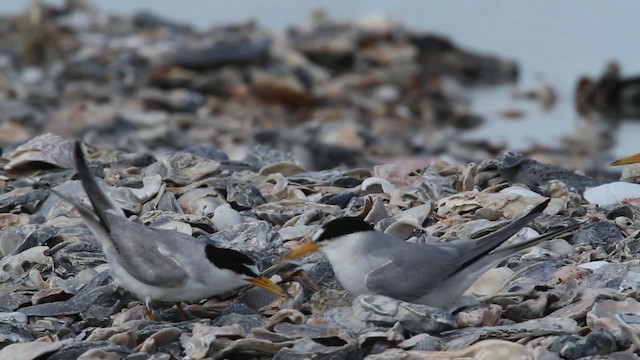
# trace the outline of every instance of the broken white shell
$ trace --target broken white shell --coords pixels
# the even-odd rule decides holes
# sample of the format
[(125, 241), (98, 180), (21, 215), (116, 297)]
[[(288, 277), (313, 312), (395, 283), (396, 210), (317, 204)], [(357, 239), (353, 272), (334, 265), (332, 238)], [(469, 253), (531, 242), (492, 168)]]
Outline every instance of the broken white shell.
[(426, 203), (403, 211), (393, 216), (397, 221), (386, 228), (384, 232), (387, 234), (395, 236), (401, 239), (406, 239), (411, 236), (416, 229), (423, 229), (422, 225), (431, 212), (432, 208), (431, 203)]
[(640, 198), (640, 184), (636, 184), (618, 181), (619, 182), (613, 182), (587, 189), (582, 196), (590, 203), (602, 206), (612, 205), (630, 198)]
[(142, 178), (143, 186), (141, 189), (130, 188), (131, 192), (143, 203), (152, 198), (159, 191), (162, 184), (162, 177), (158, 174)]
[(5, 282), (13, 275), (20, 275), (25, 273), (24, 264), (28, 263), (49, 264), (53, 264), (53, 261), (51, 257), (45, 255), (45, 252), (49, 250), (49, 247), (45, 246), (35, 246), (13, 256), (7, 256), (0, 260), (0, 282)]
[(371, 177), (364, 180), (361, 185), (362, 191), (365, 193), (384, 193), (390, 195), (396, 190), (395, 186), (388, 181), (388, 180), (376, 177)]

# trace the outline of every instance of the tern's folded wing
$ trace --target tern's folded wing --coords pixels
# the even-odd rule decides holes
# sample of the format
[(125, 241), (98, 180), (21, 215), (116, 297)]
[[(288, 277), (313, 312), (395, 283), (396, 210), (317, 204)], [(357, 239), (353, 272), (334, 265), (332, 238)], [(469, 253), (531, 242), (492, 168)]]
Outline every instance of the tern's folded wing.
[(388, 249), (381, 249), (371, 256), (387, 257), (389, 260), (368, 273), (365, 278), (366, 286), (371, 292), (410, 302), (418, 298), (439, 285), (441, 281), (457, 270), (458, 265), (457, 252), (452, 249), (407, 243), (402, 246), (393, 247), (393, 252)]
[(110, 234), (119, 255), (118, 262), (131, 276), (144, 283), (152, 286), (167, 287), (178, 287), (187, 280), (188, 275), (182, 265), (175, 260), (173, 256), (160, 249), (158, 241), (159, 236), (172, 236), (171, 232), (163, 232), (146, 228), (142, 225), (131, 222), (127, 219), (122, 219), (122, 224), (118, 224)]

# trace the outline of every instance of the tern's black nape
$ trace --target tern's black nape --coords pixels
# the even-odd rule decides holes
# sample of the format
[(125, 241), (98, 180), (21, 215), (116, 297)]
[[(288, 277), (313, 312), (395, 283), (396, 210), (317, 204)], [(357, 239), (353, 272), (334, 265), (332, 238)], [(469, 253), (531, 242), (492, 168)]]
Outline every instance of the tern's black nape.
[(360, 219), (353, 217), (345, 217), (333, 220), (322, 226), (322, 231), (315, 242), (319, 242), (336, 238), (342, 236), (360, 232), (374, 231), (374, 227), (370, 224)]
[(207, 258), (212, 264), (221, 269), (227, 269), (246, 276), (256, 278), (259, 276), (249, 266), (255, 266), (255, 261), (248, 256), (238, 251), (231, 249), (217, 247), (211, 244), (207, 244), (205, 247), (205, 253)]

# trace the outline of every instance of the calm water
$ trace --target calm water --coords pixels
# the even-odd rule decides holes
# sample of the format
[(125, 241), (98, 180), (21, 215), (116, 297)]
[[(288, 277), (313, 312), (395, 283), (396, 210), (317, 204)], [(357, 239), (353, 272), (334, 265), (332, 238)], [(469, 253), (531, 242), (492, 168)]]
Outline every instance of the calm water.
[[(500, 0), (468, 1), (410, 0), (399, 1), (369, 0), (332, 1), (306, 0), (286, 1), (268, 0), (206, 1), (196, 0), (112, 1), (96, 1), (98, 6), (108, 11), (125, 14), (144, 9), (151, 9), (158, 14), (203, 28), (212, 24), (255, 19), (264, 26), (279, 31), (291, 24), (300, 24), (311, 8), (323, 6), (335, 18), (354, 18), (370, 12), (386, 12), (413, 28), (429, 30), (449, 36), (459, 44), (475, 50), (496, 54), (517, 60), (521, 67), (521, 76), (518, 87), (527, 88), (538, 85), (541, 77), (553, 85), (559, 96), (559, 102), (553, 110), (545, 113), (536, 104), (511, 100), (509, 88), (476, 89), (471, 92), (472, 108), (485, 116), (488, 125), (468, 135), (474, 138), (490, 138), (498, 142), (506, 142), (516, 149), (535, 143), (554, 145), (559, 137), (572, 131), (576, 117), (572, 107), (573, 87), (576, 78), (583, 74), (599, 75), (608, 60), (615, 59), (621, 65), (624, 75), (640, 74), (640, 2), (630, 0), (606, 1), (585, 0), (541, 1)], [(624, 122), (620, 132), (618, 145), (614, 151), (615, 156), (640, 151), (640, 120)], [(517, 109), (526, 112), (526, 118), (516, 121), (506, 121), (495, 114), (504, 109)], [(23, 9), (27, 1), (5, 1), (0, 2), (0, 12), (13, 13)]]

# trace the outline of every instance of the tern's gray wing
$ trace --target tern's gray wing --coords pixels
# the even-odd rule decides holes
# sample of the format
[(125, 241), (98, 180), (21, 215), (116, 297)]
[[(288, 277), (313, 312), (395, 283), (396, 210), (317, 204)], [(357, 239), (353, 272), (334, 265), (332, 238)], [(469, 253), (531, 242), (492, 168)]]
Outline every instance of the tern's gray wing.
[(440, 284), (440, 282), (458, 269), (458, 253), (456, 249), (402, 242), (399, 240), (392, 248), (381, 248), (374, 250), (366, 256), (388, 259), (382, 265), (370, 271), (365, 278), (365, 285), (371, 292), (410, 302), (420, 297)]
[[(203, 250), (194, 245), (191, 239), (182, 239), (188, 235), (172, 231), (148, 228), (140, 224), (134, 223), (125, 218), (111, 217), (110, 222), (112, 229), (110, 236), (113, 243), (118, 252), (118, 262), (131, 276), (148, 285), (163, 287), (179, 287), (190, 277), (184, 267), (188, 264), (180, 261), (183, 253), (189, 253), (196, 257)], [(175, 242), (175, 246), (170, 245)]]
[[(189, 262), (183, 263), (176, 261), (174, 256), (176, 251), (190, 252), (194, 249), (185, 248), (181, 250), (169, 249), (171, 241), (181, 242), (180, 234), (148, 228), (140, 224), (132, 222), (126, 218), (124, 213), (114, 201), (108, 196), (95, 179), (88, 168), (80, 142), (75, 142), (74, 147), (76, 167), (84, 189), (93, 207), (93, 211), (86, 206), (57, 192), (57, 194), (73, 204), (85, 220), (87, 225), (100, 242), (109, 262), (114, 262), (123, 268), (132, 277), (148, 285), (163, 287), (174, 287), (179, 286), (187, 280), (189, 275), (183, 266), (189, 266)], [(186, 241), (191, 247), (195, 247), (194, 242)]]

